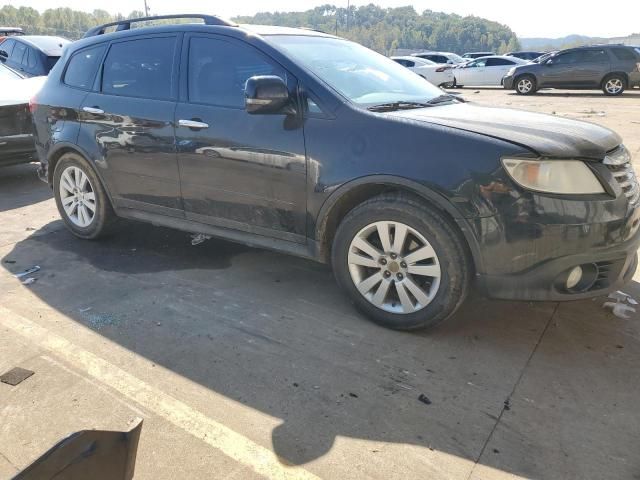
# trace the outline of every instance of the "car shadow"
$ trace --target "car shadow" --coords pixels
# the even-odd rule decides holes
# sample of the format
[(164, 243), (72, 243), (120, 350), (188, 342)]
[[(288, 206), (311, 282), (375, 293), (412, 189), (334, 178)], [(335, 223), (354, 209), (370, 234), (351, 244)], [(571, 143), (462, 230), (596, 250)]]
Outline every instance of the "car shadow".
[(19, 208), (46, 200), (52, 197), (51, 189), (37, 177), (37, 170), (38, 164), (34, 163), (28, 163), (4, 167), (0, 167), (0, 212)]
[[(550, 324), (557, 305), (491, 301), (473, 294), (454, 317), (430, 332), (402, 333), (378, 327), (356, 313), (337, 287), (328, 268), (313, 262), (212, 239), (194, 247), (185, 233), (130, 222), (126, 222), (117, 236), (98, 242), (79, 241), (64, 229), (20, 241), (3, 257), (1, 265), (12, 273), (35, 264), (42, 268), (30, 291), (49, 305), (81, 325), (160, 365), (217, 393), (281, 420), (271, 439), (274, 451), (287, 464), (302, 465), (325, 456), (339, 436), (420, 446), (476, 462), (541, 338)], [(522, 476), (539, 476), (517, 463), (503, 463), (493, 454), (480, 462)], [(614, 342), (616, 323), (611, 321), (609, 327), (599, 330), (599, 343)], [(577, 343), (567, 345), (565, 357), (580, 356), (584, 346)], [(581, 422), (597, 429), (599, 416), (585, 416)], [(607, 315), (595, 306), (597, 315)], [(632, 292), (640, 295), (637, 283)]]

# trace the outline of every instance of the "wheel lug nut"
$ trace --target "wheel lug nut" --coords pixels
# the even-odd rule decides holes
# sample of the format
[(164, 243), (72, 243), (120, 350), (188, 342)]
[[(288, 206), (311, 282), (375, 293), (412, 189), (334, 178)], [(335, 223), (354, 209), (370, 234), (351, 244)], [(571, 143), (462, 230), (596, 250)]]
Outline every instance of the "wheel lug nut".
[(391, 274), (389, 271), (385, 271), (384, 273), (384, 277), (387, 278), (388, 278), (392, 275)]
[(403, 274), (399, 273), (397, 275), (397, 279), (400, 280), (404, 279), (403, 278)]
[(406, 261), (405, 263), (404, 261), (400, 263), (401, 267), (403, 268), (407, 268), (407, 266)]
[(395, 260), (397, 257), (398, 256), (394, 253), (391, 253), (390, 257)]
[(387, 264), (387, 260), (384, 258), (382, 258), (379, 260), (380, 264), (385, 265)]

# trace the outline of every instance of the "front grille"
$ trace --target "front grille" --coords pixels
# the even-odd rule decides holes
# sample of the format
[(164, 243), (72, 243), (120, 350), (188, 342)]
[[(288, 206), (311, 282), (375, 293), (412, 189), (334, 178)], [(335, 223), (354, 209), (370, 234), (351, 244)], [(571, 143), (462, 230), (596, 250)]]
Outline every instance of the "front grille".
[(613, 176), (620, 186), (630, 205), (635, 206), (640, 198), (640, 187), (633, 167), (631, 163), (630, 155), (624, 146), (620, 146), (615, 150), (607, 154), (603, 162), (612, 173)]

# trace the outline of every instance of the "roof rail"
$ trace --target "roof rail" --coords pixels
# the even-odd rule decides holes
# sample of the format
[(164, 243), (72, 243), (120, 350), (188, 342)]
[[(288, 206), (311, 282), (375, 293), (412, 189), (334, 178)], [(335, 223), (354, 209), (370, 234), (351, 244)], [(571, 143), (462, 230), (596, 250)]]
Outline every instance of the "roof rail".
[(169, 19), (186, 19), (195, 18), (202, 19), (205, 25), (232, 26), (238, 26), (235, 23), (228, 21), (216, 16), (199, 14), (173, 14), (171, 15), (164, 15), (127, 19), (109, 23), (94, 27), (89, 30), (85, 33), (84, 38), (91, 37), (104, 34), (106, 29), (109, 27), (116, 26), (116, 31), (131, 30), (131, 23)]

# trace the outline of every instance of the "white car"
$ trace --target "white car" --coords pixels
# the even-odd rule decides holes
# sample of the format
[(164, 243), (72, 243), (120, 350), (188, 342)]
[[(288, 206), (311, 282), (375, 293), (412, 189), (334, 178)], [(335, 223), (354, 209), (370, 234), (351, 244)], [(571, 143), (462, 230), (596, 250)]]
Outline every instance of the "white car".
[(453, 85), (454, 81), (454, 76), (452, 66), (445, 64), (437, 64), (432, 61), (413, 56), (396, 56), (391, 58), (392, 60), (406, 67), (415, 73), (421, 76), (436, 86)]
[(453, 71), (456, 81), (456, 86), (461, 87), (465, 85), (472, 86), (502, 86), (502, 80), (509, 70), (515, 66), (528, 63), (527, 61), (516, 57), (502, 56), (485, 56), (456, 67)]

